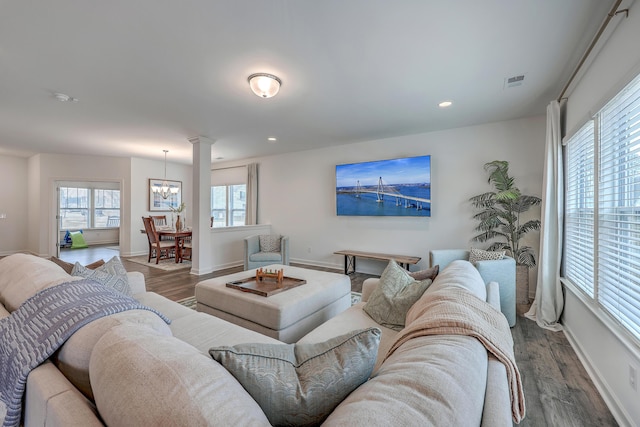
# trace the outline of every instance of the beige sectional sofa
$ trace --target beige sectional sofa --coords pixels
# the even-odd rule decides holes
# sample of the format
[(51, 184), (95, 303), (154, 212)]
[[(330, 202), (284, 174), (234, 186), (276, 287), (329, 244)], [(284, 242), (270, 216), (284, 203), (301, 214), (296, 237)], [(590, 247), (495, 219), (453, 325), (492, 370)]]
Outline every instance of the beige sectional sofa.
[[(246, 329), (210, 315), (194, 311), (152, 292), (146, 292), (142, 275), (136, 272), (127, 274), (134, 298), (166, 315), (172, 322), (168, 325), (153, 313), (143, 310), (133, 310), (101, 318), (87, 325), (74, 334), (52, 358), (32, 371), (28, 377), (23, 409), (25, 426), (152, 426), (202, 425), (223, 426), (268, 426), (269, 422), (259, 406), (227, 370), (209, 356), (209, 348), (250, 342), (280, 344), (277, 340)], [(512, 406), (505, 366), (487, 353), (479, 341), (472, 337), (447, 335), (418, 337), (403, 344), (388, 359), (383, 359), (399, 332), (379, 326), (361, 309), (377, 282), (374, 278), (364, 284), (362, 301), (323, 324), (301, 339), (301, 343), (319, 342), (353, 330), (375, 326), (383, 330), (377, 362), (370, 379), (352, 392), (323, 422), (328, 426), (346, 426), (401, 425), (405, 426), (454, 425), (512, 426)], [(34, 256), (18, 254), (0, 259), (0, 318), (7, 316), (20, 302), (38, 290), (72, 278), (54, 263)], [(464, 288), (499, 309), (498, 283), (485, 284), (471, 264), (459, 260), (441, 272), (425, 294), (440, 289)]]

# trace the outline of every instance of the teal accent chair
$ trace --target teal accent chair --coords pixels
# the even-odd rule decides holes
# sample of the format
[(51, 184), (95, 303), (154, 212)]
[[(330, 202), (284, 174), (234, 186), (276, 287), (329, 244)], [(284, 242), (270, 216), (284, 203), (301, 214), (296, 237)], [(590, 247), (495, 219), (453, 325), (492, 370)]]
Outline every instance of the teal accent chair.
[[(478, 261), (475, 265), (486, 284), (494, 281), (498, 283), (500, 296), (500, 304), (501, 310), (507, 319), (511, 328), (516, 325), (516, 264), (513, 258), (506, 256), (502, 260)], [(430, 251), (430, 266), (439, 265), (440, 271), (454, 260), (469, 260), (469, 255), (470, 251), (462, 249), (442, 249)]]
[(289, 240), (288, 236), (281, 236), (281, 252), (261, 252), (260, 249), (259, 235), (255, 235), (244, 238), (244, 270), (247, 270), (261, 267), (273, 264), (278, 264), (289, 265)]

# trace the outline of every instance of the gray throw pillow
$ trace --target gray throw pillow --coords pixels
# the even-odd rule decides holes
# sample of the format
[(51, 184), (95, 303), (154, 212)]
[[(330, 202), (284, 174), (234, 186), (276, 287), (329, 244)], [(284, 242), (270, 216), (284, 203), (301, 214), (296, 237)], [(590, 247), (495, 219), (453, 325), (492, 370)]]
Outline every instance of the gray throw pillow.
[(378, 286), (373, 291), (363, 309), (369, 316), (379, 324), (388, 328), (396, 330), (400, 330), (404, 328), (405, 324), (406, 314), (411, 307), (422, 295), (432, 282), (431, 278), (419, 281), (415, 280), (406, 270), (402, 268), (392, 259), (381, 275)]
[(119, 258), (114, 256), (113, 258), (94, 270), (89, 269), (76, 262), (71, 275), (91, 279), (103, 285), (113, 289), (123, 294), (131, 296), (132, 292), (129, 283), (126, 270), (122, 264)]
[(259, 235), (259, 246), (261, 252), (280, 252), (281, 248), (281, 236), (277, 235)]
[(471, 248), (470, 251), (469, 261), (473, 264), (477, 263), (478, 261), (487, 260), (499, 260), (504, 259), (505, 251), (489, 251), (473, 248)]
[(290, 344), (241, 344), (230, 347), (214, 347), (209, 350), (210, 355), (227, 369), (248, 392), (259, 405), (272, 425), (288, 425), (305, 426), (318, 425), (358, 386), (368, 380), (376, 361), (381, 332), (377, 327), (355, 331), (318, 343)]

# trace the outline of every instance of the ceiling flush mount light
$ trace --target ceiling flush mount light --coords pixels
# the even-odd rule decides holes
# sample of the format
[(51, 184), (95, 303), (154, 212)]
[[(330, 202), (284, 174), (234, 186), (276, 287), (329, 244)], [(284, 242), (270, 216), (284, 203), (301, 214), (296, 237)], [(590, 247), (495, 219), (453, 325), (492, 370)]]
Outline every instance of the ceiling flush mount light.
[(276, 95), (279, 91), (280, 87), (282, 83), (280, 79), (276, 76), (270, 74), (264, 73), (256, 73), (249, 76), (248, 80), (251, 90), (258, 96), (264, 98), (270, 98)]
[(277, 140), (277, 138), (275, 137), (268, 137), (267, 140), (272, 143), (276, 142)]
[(170, 196), (179, 193), (179, 187), (171, 187), (168, 182), (166, 176), (166, 166), (167, 162), (166, 162), (168, 150), (163, 150), (165, 157), (164, 175), (164, 179), (160, 187), (154, 186), (152, 189), (154, 193), (159, 193), (162, 198), (165, 199), (169, 198)]
[(437, 105), (441, 108), (445, 108), (449, 107), (453, 104), (452, 101), (444, 101), (442, 102), (441, 102)]

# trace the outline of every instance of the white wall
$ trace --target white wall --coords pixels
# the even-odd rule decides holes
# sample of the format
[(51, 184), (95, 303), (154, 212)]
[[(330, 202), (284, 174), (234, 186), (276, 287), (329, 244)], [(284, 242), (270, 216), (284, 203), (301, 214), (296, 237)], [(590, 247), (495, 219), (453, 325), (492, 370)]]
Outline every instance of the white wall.
[[(638, 403), (640, 394), (629, 386), (629, 366), (633, 365), (640, 376), (640, 351), (637, 343), (629, 338), (617, 324), (606, 321), (599, 307), (587, 303), (578, 296), (580, 292), (567, 289), (562, 323), (565, 325), (566, 333), (607, 403), (621, 425), (640, 425), (640, 407)], [(636, 1), (630, 10), (629, 17), (621, 22), (569, 97), (566, 108), (567, 116), (567, 128), (570, 132), (582, 124), (621, 88), (640, 72), (640, 50), (637, 46), (637, 42), (640, 38), (640, 5)]]
[[(511, 172), (522, 192), (539, 196), (541, 191), (546, 118), (540, 116), (530, 118), (430, 133), (360, 143), (328, 148), (253, 159), (259, 163), (259, 223), (271, 223), (274, 233), (290, 235), (292, 261), (343, 269), (344, 258), (332, 253), (343, 248), (421, 256), (420, 268), (427, 266), (429, 250), (439, 248), (469, 248), (475, 222), (472, 218), (473, 210), (467, 199), (473, 196), (491, 190), (483, 165), (491, 160), (509, 160)], [(428, 218), (394, 217), (348, 217), (336, 215), (335, 196), (335, 164), (377, 160), (418, 155), (432, 155), (432, 216)], [(384, 263), (358, 259), (358, 271), (380, 274), (385, 267)], [(539, 233), (532, 233), (529, 243), (537, 249)], [(539, 208), (535, 208), (531, 213), (539, 217)], [(536, 282), (533, 271), (531, 284)]]
[[(0, 182), (4, 183), (0, 199), (0, 244), (0, 256), (7, 255), (17, 252), (26, 250), (28, 246), (27, 214), (28, 210), (28, 186), (27, 159), (13, 156), (0, 156)], [(1, 218), (4, 214), (5, 218)]]

